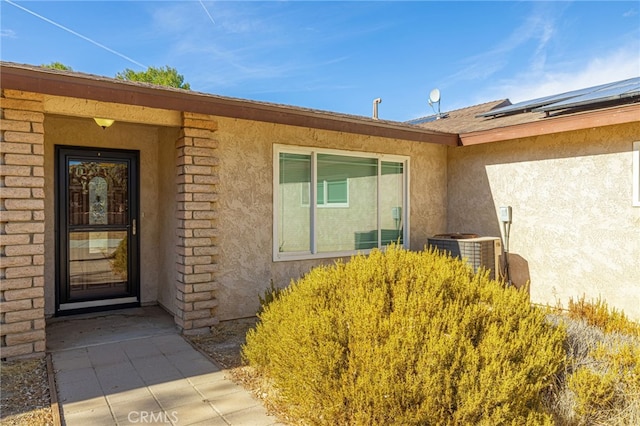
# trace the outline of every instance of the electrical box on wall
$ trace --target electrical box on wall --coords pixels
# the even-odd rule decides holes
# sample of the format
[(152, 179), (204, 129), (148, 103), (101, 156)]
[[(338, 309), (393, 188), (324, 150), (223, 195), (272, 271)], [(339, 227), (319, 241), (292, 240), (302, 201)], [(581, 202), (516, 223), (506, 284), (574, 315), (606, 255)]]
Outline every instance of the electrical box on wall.
[(499, 210), (499, 218), (501, 222), (506, 223), (511, 223), (512, 221), (512, 208), (511, 206), (508, 206), (504, 207), (500, 207)]

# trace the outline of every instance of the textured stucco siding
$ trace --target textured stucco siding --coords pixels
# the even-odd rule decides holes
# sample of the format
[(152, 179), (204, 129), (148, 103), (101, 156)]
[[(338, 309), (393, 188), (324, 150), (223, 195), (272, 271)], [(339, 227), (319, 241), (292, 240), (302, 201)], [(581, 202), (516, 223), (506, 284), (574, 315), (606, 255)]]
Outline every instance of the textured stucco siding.
[[(172, 215), (176, 197), (167, 189), (167, 179), (174, 180), (173, 147), (177, 130), (169, 130), (156, 127), (119, 122), (104, 131), (91, 119), (47, 115), (44, 120), (45, 134), (45, 309), (46, 315), (53, 315), (55, 310), (55, 230), (54, 177), (55, 145), (84, 146), (89, 147), (140, 150), (140, 215), (139, 219), (140, 245), (140, 288), (142, 304), (155, 304), (159, 298), (159, 283), (172, 287), (175, 275), (175, 260), (167, 264), (166, 247), (174, 237), (176, 228), (166, 228), (171, 219), (167, 219), (167, 214)], [(171, 152), (171, 163), (167, 164), (166, 152), (160, 157), (160, 147)], [(175, 245), (169, 247), (175, 258)], [(167, 305), (171, 306), (173, 301), (166, 301)]]
[(218, 118), (216, 137), (219, 142), (220, 173), (219, 196), (219, 269), (217, 275), (218, 316), (220, 320), (250, 316), (255, 314), (262, 294), (272, 279), (276, 286), (284, 286), (308, 272), (311, 267), (323, 263), (332, 263), (336, 259), (273, 262), (273, 145), (277, 144), (401, 155), (410, 157), (410, 245), (412, 249), (422, 249), (431, 235), (444, 231), (446, 224), (446, 148), (440, 145), (410, 142), (297, 127), (225, 118)]
[(159, 161), (158, 170), (159, 175), (158, 182), (158, 221), (158, 230), (154, 242), (155, 246), (158, 251), (158, 272), (157, 299), (159, 304), (172, 313), (175, 313), (176, 287), (176, 257), (177, 235), (176, 230), (178, 225), (176, 200), (177, 196), (176, 176), (174, 172), (175, 168), (175, 152), (174, 143), (178, 136), (178, 128), (160, 128), (158, 136), (158, 157)]
[(640, 320), (640, 208), (632, 205), (632, 157), (633, 141), (640, 140), (640, 123), (629, 124), (513, 141), (448, 149), (448, 232), (472, 232), (487, 236), (503, 236), (497, 213), (500, 206), (513, 206), (513, 220), (510, 235), (510, 256), (511, 276), (515, 284), (521, 285), (529, 281), (532, 302), (567, 306), (569, 298), (576, 300), (584, 295), (588, 299), (602, 298), (611, 306), (622, 310), (631, 317)]

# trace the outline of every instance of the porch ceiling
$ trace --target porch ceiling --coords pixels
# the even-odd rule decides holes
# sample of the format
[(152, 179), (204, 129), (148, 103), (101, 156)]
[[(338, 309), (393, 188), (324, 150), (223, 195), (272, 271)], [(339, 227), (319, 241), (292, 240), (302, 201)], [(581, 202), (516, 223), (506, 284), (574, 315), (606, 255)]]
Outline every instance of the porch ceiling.
[(87, 99), (75, 98), (51, 95), (45, 95), (44, 100), (44, 113), (78, 117), (93, 118), (97, 117), (104, 118), (109, 118), (119, 122), (141, 123), (142, 124), (172, 127), (180, 127), (182, 124), (182, 119), (179, 111), (155, 108), (133, 105), (126, 105), (109, 102), (103, 102)]

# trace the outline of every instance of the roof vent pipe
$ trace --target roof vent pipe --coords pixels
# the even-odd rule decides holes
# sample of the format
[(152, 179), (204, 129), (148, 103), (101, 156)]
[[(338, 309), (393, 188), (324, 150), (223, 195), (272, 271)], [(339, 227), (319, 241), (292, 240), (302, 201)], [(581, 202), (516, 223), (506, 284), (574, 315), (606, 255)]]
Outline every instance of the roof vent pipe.
[(377, 98), (373, 100), (373, 118), (374, 120), (378, 120), (378, 104), (382, 102), (382, 100), (381, 98)]

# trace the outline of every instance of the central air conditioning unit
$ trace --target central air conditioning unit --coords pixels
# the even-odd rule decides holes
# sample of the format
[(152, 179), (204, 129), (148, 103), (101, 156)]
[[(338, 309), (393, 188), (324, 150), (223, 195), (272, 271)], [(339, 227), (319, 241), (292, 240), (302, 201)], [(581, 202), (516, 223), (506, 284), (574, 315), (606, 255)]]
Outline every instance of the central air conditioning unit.
[(437, 250), (458, 258), (465, 259), (472, 268), (475, 274), (481, 267), (490, 271), (490, 279), (499, 279), (500, 273), (501, 237), (481, 237), (475, 234), (466, 234), (454, 233), (452, 234), (440, 234), (428, 239), (428, 246), (437, 248)]

